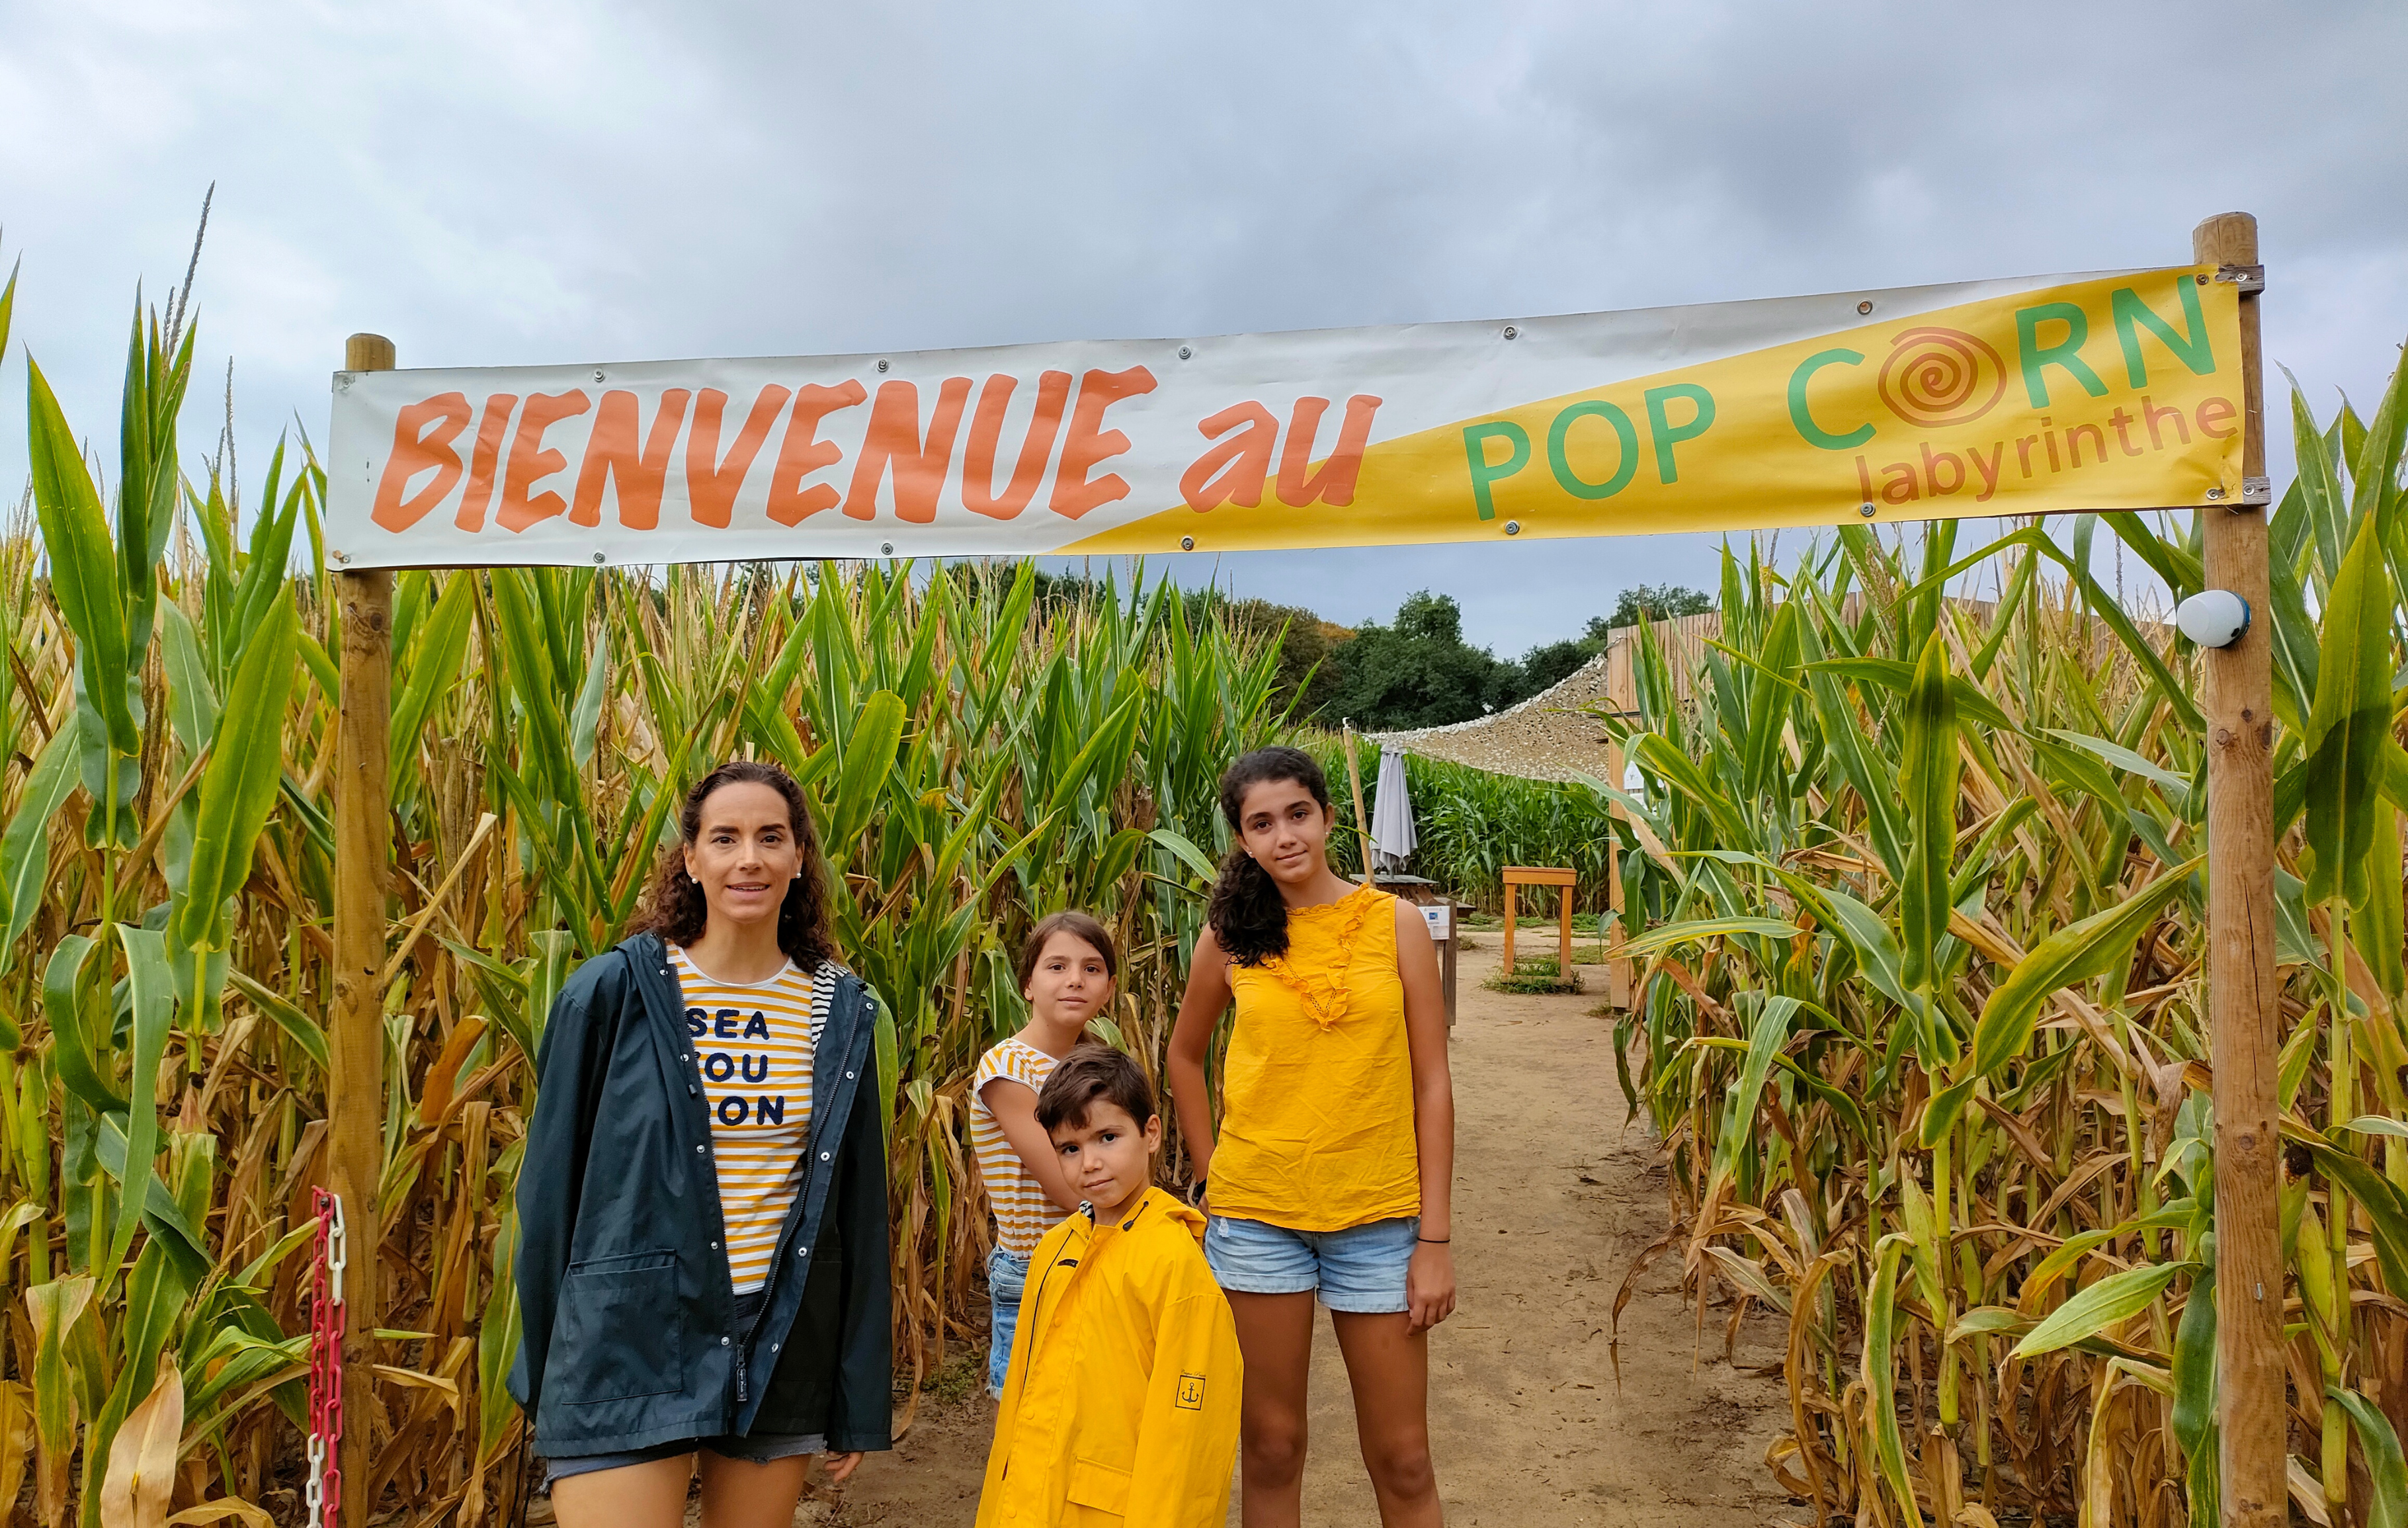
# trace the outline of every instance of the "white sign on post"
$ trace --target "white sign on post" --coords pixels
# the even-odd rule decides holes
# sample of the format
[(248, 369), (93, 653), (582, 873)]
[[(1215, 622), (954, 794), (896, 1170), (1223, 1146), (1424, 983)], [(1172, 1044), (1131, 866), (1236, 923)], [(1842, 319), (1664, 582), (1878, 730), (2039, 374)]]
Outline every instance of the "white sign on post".
[(1441, 904), (1422, 905), (1419, 909), (1426, 923), (1433, 940), (1441, 943), (1451, 940), (1453, 933), (1453, 908), (1450, 902)]

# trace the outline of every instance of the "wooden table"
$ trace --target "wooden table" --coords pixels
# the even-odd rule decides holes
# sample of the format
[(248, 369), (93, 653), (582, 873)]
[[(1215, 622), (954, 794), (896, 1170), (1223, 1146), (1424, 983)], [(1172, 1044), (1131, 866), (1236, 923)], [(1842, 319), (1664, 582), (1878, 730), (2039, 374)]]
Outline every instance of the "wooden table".
[(1506, 866), (1503, 870), (1504, 905), (1502, 938), (1502, 970), (1509, 975), (1514, 971), (1515, 908), (1517, 888), (1523, 886), (1555, 887), (1561, 887), (1558, 975), (1569, 978), (1572, 972), (1572, 902), (1578, 877), (1572, 868)]

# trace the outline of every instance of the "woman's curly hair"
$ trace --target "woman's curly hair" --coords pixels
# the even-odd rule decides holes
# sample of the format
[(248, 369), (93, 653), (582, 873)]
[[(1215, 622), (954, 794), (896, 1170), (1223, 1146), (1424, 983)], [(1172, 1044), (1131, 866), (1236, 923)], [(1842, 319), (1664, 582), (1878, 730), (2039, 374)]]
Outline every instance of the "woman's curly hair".
[(802, 787), (786, 771), (773, 763), (742, 759), (726, 762), (704, 776), (687, 793), (679, 816), (680, 841), (666, 847), (630, 932), (652, 932), (677, 946), (688, 946), (703, 935), (710, 914), (703, 887), (687, 873), (683, 853), (698, 840), (706, 800), (721, 787), (740, 784), (760, 784), (779, 792), (787, 801), (790, 827), (801, 854), (800, 872), (789, 887), (779, 911), (778, 945), (797, 967), (808, 973), (837, 958), (828, 914), (826, 883), (820, 841)]

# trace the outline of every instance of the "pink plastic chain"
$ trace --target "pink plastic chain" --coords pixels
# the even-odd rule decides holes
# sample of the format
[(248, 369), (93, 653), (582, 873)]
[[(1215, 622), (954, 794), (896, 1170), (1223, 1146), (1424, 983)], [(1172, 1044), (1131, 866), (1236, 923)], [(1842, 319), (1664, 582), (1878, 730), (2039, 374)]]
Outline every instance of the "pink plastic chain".
[(321, 1528), (339, 1518), (341, 1479), (337, 1449), (343, 1432), (342, 1347), (345, 1321), (344, 1276), (347, 1261), (347, 1237), (340, 1198), (322, 1187), (312, 1190), (318, 1222), (309, 1289), (310, 1350), (309, 1363), (307, 1504), (310, 1528)]

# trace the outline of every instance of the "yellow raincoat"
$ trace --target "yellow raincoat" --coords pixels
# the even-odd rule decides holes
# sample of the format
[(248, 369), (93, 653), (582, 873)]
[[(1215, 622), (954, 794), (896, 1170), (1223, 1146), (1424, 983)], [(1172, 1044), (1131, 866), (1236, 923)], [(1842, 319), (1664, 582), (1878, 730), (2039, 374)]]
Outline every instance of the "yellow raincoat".
[(1240, 1420), (1241, 1365), (1231, 1312), (1200, 1251), (1205, 1218), (1159, 1189), (1149, 1189), (1133, 1209), (1097, 1229), (1087, 1213), (1075, 1213), (1048, 1232), (1034, 1253), (976, 1521), (979, 1528), (1220, 1528), (1226, 1519)]

